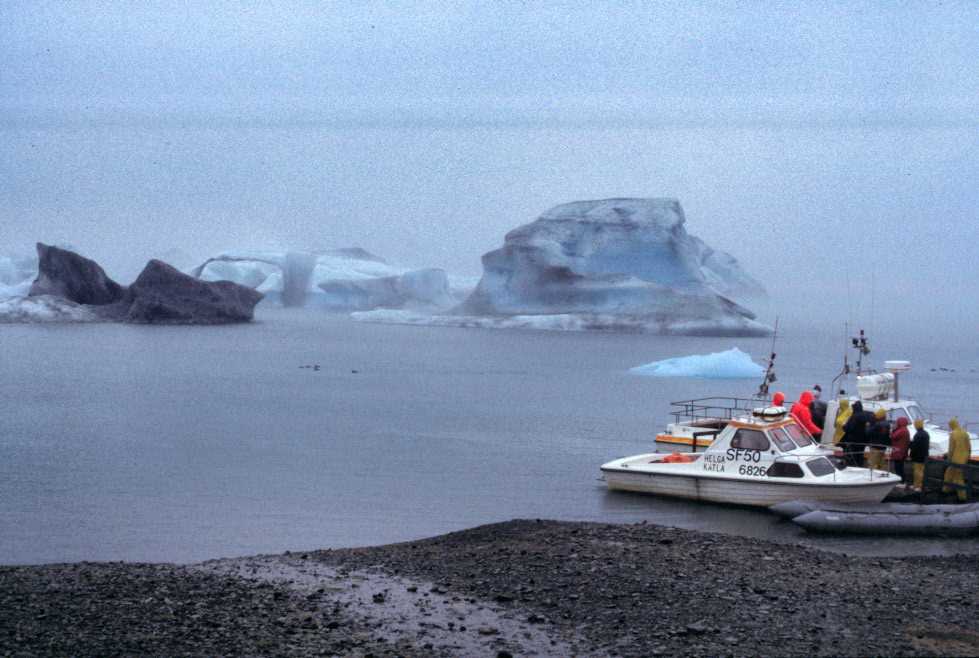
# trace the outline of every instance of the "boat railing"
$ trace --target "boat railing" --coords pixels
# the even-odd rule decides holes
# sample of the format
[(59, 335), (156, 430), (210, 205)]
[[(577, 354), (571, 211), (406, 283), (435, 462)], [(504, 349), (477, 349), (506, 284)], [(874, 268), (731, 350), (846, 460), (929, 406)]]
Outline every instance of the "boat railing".
[(718, 396), (670, 402), (671, 408), (669, 413), (673, 416), (675, 423), (688, 422), (700, 420), (730, 420), (739, 416), (750, 415), (753, 410), (759, 407), (770, 406), (770, 400), (759, 398), (719, 397)]

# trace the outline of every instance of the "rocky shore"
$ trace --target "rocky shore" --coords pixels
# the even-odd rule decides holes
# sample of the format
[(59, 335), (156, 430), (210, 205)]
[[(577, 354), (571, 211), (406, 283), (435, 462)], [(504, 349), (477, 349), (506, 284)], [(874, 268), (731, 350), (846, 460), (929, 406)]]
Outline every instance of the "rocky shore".
[(614, 525), (521, 520), (475, 528), (429, 539), (386, 546), (216, 560), (194, 565), (95, 563), (0, 568), (0, 656), (55, 655), (141, 655), (540, 656), (696, 656), (979, 655), (979, 556), (876, 558), (842, 556), (798, 546), (648, 525)]

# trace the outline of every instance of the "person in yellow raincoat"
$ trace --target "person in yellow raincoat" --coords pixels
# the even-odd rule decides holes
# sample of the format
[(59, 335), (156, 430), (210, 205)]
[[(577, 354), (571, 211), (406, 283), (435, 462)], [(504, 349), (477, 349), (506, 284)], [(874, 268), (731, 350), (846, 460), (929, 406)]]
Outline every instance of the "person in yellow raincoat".
[(845, 433), (844, 428), (847, 421), (851, 417), (852, 413), (849, 400), (844, 399), (840, 401), (839, 408), (834, 425), (835, 429), (833, 437), (833, 445), (839, 444)]
[(967, 493), (964, 487), (965, 483), (962, 465), (968, 463), (971, 454), (969, 435), (960, 425), (956, 417), (949, 421), (950, 433), (948, 457), (950, 464), (945, 470), (943, 492), (946, 493), (952, 491), (952, 487), (947, 485), (951, 484), (962, 485), (956, 491), (959, 501), (967, 501)]
[(875, 421), (871, 424), (868, 436), (868, 443), (869, 447), (868, 454), (866, 459), (867, 467), (872, 469), (887, 470), (885, 462), (885, 454), (890, 445), (890, 424), (887, 419), (886, 412), (883, 408), (878, 408), (874, 413)]

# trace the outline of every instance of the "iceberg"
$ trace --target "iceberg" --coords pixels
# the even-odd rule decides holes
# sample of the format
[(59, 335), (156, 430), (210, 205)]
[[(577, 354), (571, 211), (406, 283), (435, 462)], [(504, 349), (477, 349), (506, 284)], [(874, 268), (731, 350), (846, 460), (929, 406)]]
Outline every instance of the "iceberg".
[(475, 289), (464, 302), (447, 313), (425, 319), (416, 314), (357, 314), (356, 320), (471, 327), (530, 328), (581, 331), (635, 331), (671, 335), (704, 335), (753, 336), (770, 335), (771, 328), (759, 322), (750, 310), (734, 300), (765, 298), (765, 289), (744, 270), (733, 256), (716, 250), (686, 232), (684, 212), (676, 199), (655, 198), (651, 199), (610, 199), (567, 203), (548, 210), (535, 221), (512, 230), (505, 236), (503, 246), (482, 256), (483, 274)]
[(11, 256), (0, 256), (0, 300), (16, 297), (27, 297), (33, 281), (36, 277), (38, 272), (38, 261), (36, 257), (18, 256)]
[(100, 317), (87, 307), (62, 298), (50, 295), (43, 295), (31, 297), (23, 296), (4, 299), (0, 299), (0, 323), (49, 323), (90, 322), (101, 321)]
[(186, 274), (159, 260), (150, 260), (135, 282), (127, 287), (114, 282), (97, 263), (69, 250), (37, 243), (38, 272), (26, 296), (14, 297), (0, 302), (0, 322), (51, 322), (114, 321), (155, 324), (218, 324), (251, 321), (256, 304), (262, 299), (262, 295), (254, 289), (226, 281), (205, 282)]
[(690, 377), (712, 379), (728, 379), (761, 377), (765, 371), (763, 367), (753, 361), (749, 355), (735, 347), (730, 350), (702, 355), (693, 355), (662, 360), (631, 368), (629, 372), (638, 375), (657, 377)]
[(465, 281), (448, 277), (444, 270), (433, 268), (411, 270), (391, 265), (381, 258), (361, 248), (354, 247), (315, 252), (229, 251), (210, 258), (191, 272), (204, 281), (230, 281), (253, 288), (264, 294), (269, 302), (288, 307), (315, 307), (338, 312), (365, 311), (381, 308), (404, 309), (447, 309), (460, 301), (459, 284), (465, 285)]

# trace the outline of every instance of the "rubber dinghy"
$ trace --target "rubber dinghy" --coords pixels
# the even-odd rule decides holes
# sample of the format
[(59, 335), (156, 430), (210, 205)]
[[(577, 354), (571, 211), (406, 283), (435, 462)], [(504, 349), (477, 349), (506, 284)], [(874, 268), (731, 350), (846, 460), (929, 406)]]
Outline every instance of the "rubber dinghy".
[[(945, 508), (953, 507), (957, 509), (937, 509), (926, 512), (920, 510), (896, 511), (876, 511), (866, 512), (821, 510), (811, 511), (793, 518), (793, 522), (810, 532), (818, 533), (884, 535), (929, 536), (964, 536), (979, 534), (979, 505), (935, 506)], [(912, 509), (924, 506), (911, 505)]]
[(958, 504), (936, 505), (930, 505), (899, 503), (862, 504), (848, 503), (835, 503), (827, 501), (809, 500), (792, 500), (770, 506), (769, 510), (783, 518), (792, 519), (810, 512), (821, 511), (847, 513), (889, 513), (902, 515), (917, 514), (934, 514), (938, 512), (949, 512), (954, 513), (974, 511), (979, 511), (979, 503), (967, 505)]

